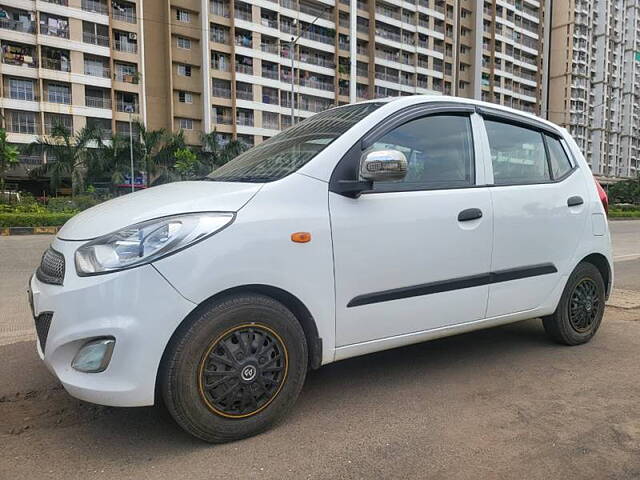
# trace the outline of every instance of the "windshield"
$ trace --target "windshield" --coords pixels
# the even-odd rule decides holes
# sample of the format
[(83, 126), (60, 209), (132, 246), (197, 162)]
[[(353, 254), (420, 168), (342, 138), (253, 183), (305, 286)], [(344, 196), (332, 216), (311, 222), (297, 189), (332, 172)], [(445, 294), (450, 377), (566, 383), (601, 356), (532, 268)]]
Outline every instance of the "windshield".
[(246, 182), (268, 182), (280, 179), (296, 171), (308, 162), (351, 127), (382, 105), (384, 103), (365, 103), (336, 108), (319, 113), (252, 148), (208, 175), (207, 179), (217, 181)]

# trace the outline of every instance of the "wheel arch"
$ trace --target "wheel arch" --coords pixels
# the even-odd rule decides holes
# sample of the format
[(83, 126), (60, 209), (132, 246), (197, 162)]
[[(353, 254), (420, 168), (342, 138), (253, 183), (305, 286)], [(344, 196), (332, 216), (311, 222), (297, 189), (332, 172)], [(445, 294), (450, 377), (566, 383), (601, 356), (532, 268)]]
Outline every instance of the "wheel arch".
[(611, 286), (612, 275), (611, 266), (607, 258), (603, 254), (599, 253), (592, 253), (582, 258), (579, 263), (589, 263), (595, 266), (599, 271), (602, 276), (605, 284), (605, 298), (608, 299), (611, 292)]
[(309, 366), (314, 369), (320, 368), (322, 361), (322, 339), (319, 334), (315, 320), (306, 305), (294, 295), (283, 289), (265, 284), (248, 284), (227, 289), (217, 293), (206, 299), (196, 306), (180, 323), (174, 331), (166, 345), (156, 375), (156, 404), (161, 397), (159, 393), (160, 379), (166, 360), (166, 355), (175, 339), (180, 336), (182, 331), (188, 324), (190, 319), (197, 316), (210, 305), (225, 297), (241, 294), (254, 293), (265, 295), (285, 305), (294, 315), (303, 329), (307, 343), (309, 358)]

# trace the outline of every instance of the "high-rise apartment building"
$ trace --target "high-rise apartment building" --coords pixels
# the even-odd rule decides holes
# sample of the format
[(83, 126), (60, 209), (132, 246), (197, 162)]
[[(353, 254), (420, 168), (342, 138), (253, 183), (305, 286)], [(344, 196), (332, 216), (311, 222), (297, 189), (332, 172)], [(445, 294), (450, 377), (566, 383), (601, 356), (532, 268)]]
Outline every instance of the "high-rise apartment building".
[(554, 2), (551, 28), (548, 111), (548, 119), (569, 129), (584, 153), (594, 173), (608, 176), (625, 177), (638, 175), (640, 165), (640, 62), (640, 0), (566, 0)]
[[(536, 0), (318, 0), (171, 0), (167, 2), (145, 2), (145, 41), (157, 51), (146, 56), (149, 127), (183, 128), (191, 141), (197, 143), (198, 131), (216, 129), (221, 135), (235, 135), (251, 144), (269, 137), (291, 124), (291, 75), (293, 62), (295, 118), (304, 118), (332, 106), (371, 98), (437, 92), (459, 96), (480, 98), (537, 113), (542, 93), (543, 6)], [(299, 36), (292, 50), (290, 42)]]
[[(146, 119), (144, 89), (144, 53), (141, 47), (143, 7), (142, 1), (108, 0), (0, 0), (0, 46), (2, 58), (0, 64), (1, 112), (9, 141), (18, 144), (29, 143), (39, 136), (49, 134), (54, 125), (61, 124), (76, 132), (87, 125), (98, 125), (109, 136), (113, 131), (128, 134), (129, 126), (129, 111), (142, 120)], [(43, 162), (42, 157), (23, 158), (23, 164), (17, 174), (23, 173), (31, 164)]]
[[(184, 130), (187, 143), (200, 144), (200, 133), (215, 130), (224, 138), (237, 138), (249, 144), (260, 142), (292, 124), (292, 102), (295, 122), (333, 106), (367, 99), (412, 94), (437, 93), (482, 99), (539, 114), (545, 109), (548, 24), (549, 0), (59, 0), (0, 0), (0, 22), (2, 93), (0, 106), (11, 143), (26, 143), (48, 132), (56, 121), (77, 130), (88, 124), (100, 125), (105, 132), (128, 133), (128, 110), (152, 129)], [(36, 164), (44, 159), (25, 159)]]

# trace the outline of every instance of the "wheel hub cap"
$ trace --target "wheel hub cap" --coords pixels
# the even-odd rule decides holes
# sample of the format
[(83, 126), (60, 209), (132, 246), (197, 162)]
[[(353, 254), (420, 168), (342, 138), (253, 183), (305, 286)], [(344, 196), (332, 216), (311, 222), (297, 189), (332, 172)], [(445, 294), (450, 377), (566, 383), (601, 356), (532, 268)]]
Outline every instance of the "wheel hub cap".
[(201, 397), (210, 410), (222, 416), (230, 418), (241, 418), (253, 415), (267, 407), (279, 393), (286, 378), (288, 367), (288, 354), (283, 342), (276, 332), (265, 326), (256, 324), (250, 324), (233, 328), (222, 334), (211, 343), (201, 360), (199, 370), (199, 388)]
[(591, 278), (587, 278), (580, 281), (575, 287), (572, 293), (568, 307), (569, 319), (571, 325), (574, 330), (580, 333), (587, 332), (592, 328), (598, 317), (600, 308), (601, 307), (597, 284)]

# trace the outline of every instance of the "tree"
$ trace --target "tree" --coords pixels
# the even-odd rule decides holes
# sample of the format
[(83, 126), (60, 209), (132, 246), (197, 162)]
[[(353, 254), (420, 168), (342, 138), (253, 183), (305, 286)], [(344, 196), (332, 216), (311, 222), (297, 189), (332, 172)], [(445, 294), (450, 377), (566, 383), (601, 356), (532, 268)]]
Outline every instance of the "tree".
[[(88, 174), (89, 178), (96, 178), (109, 179), (112, 185), (123, 184), (125, 175), (130, 175), (130, 163), (129, 140), (128, 136), (116, 135), (111, 136), (107, 141), (99, 140), (98, 148), (88, 156), (89, 160), (88, 165)], [(134, 159), (140, 156), (139, 149), (136, 149), (134, 143)]]
[(188, 149), (184, 136), (184, 132), (182, 130), (175, 132), (165, 133), (162, 146), (153, 157), (155, 172), (148, 181), (148, 185), (151, 185), (170, 182), (178, 179), (175, 169), (176, 158), (175, 157), (177, 152), (184, 149)]
[(202, 147), (200, 154), (200, 159), (202, 164), (207, 170), (204, 174), (209, 173), (215, 169), (227, 163), (234, 158), (245, 151), (247, 148), (245, 144), (237, 140), (231, 140), (223, 145), (220, 141), (218, 133), (215, 130), (209, 133), (204, 133), (201, 135)]
[(160, 167), (158, 163), (159, 158), (158, 154), (162, 149), (167, 137), (165, 129), (152, 130), (148, 130), (142, 122), (138, 121), (136, 124), (139, 134), (139, 142), (142, 166), (146, 175), (147, 185), (151, 185)]
[(6, 172), (10, 170), (19, 164), (19, 152), (17, 148), (7, 142), (7, 137), (6, 130), (0, 128), (0, 194), (4, 194)]
[(183, 181), (184, 180), (195, 175), (198, 164), (198, 160), (196, 154), (188, 148), (181, 148), (175, 152), (175, 160), (174, 168), (178, 173)]
[(50, 179), (50, 187), (53, 193), (60, 187), (63, 179), (70, 177), (73, 195), (83, 192), (84, 186), (84, 173), (87, 162), (89, 144), (96, 140), (96, 130), (87, 126), (74, 135), (71, 131), (62, 125), (58, 124), (53, 127), (51, 135), (40, 137), (29, 145), (26, 150), (29, 155), (34, 152), (47, 153), (47, 162), (31, 170), (31, 175), (48, 175)]

